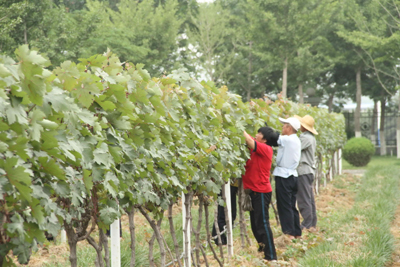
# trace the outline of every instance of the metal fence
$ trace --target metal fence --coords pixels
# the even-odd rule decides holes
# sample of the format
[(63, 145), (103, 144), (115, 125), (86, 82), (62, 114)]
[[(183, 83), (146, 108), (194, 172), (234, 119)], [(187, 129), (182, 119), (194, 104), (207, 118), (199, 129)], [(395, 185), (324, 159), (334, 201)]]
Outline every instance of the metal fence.
[[(377, 149), (377, 154), (379, 154), (380, 143), (379, 132), (380, 125), (378, 125), (378, 118), (380, 118), (381, 114), (374, 115), (372, 111), (365, 112), (361, 112), (360, 119), (361, 133), (363, 137), (370, 139)], [(389, 155), (395, 155), (397, 143), (396, 138), (396, 122), (398, 114), (396, 113), (386, 113), (385, 115), (384, 128), (386, 141), (387, 153)], [(354, 112), (344, 112), (343, 114), (345, 118), (345, 123), (347, 138), (349, 139), (355, 136), (354, 123)]]

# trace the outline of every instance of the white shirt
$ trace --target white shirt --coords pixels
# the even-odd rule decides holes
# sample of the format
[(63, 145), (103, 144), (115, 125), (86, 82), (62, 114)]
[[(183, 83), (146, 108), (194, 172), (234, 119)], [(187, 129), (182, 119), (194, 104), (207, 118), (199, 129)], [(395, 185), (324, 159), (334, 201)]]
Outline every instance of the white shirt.
[(287, 178), (292, 175), (296, 177), (298, 176), (297, 169), (300, 160), (301, 152), (301, 144), (300, 140), (296, 134), (290, 135), (280, 135), (277, 143), (279, 144), (276, 160), (277, 165), (273, 173), (274, 176), (278, 176), (283, 178)]

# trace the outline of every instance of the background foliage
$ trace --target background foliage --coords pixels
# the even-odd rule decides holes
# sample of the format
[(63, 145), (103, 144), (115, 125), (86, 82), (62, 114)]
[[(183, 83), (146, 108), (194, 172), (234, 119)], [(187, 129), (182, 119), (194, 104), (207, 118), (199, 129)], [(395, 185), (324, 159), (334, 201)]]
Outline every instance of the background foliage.
[(234, 0), (217, 0), (211, 3), (204, 3), (170, 0), (161, 1), (147, 0), (136, 2), (124, 0), (43, 0), (17, 1), (5, 0), (0, 2), (0, 44), (0, 53), (14, 58), (14, 51), (20, 44), (27, 44), (38, 49), (48, 57), (54, 66), (49, 66), (50, 70), (67, 60), (76, 61), (80, 58), (87, 58), (96, 53), (102, 53), (109, 48), (117, 54), (121, 60), (144, 64), (151, 75), (157, 77), (183, 67), (187, 68), (192, 77), (213, 81), (218, 86), (227, 85), (231, 91), (241, 95), (247, 100), (268, 95), (276, 100), (276, 94), (284, 90), (284, 96), (307, 101), (306, 89), (313, 88), (330, 110), (339, 110), (344, 100), (350, 98), (356, 101), (356, 73), (360, 72), (361, 93), (377, 101), (391, 102), (400, 76), (396, 69), (400, 51), (398, 47), (399, 25), (398, 19), (399, 1), (365, 0), (350, 0), (296, 1), (256, 0), (252, 1)]

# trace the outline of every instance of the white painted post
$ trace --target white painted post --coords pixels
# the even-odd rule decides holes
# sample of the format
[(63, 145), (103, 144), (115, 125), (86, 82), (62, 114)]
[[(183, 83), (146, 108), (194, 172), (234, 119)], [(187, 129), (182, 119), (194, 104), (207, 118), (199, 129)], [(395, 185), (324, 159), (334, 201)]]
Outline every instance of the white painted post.
[[(182, 216), (183, 240), (183, 252), (185, 256), (187, 253), (188, 259), (188, 265), (184, 260), (184, 266), (186, 267), (190, 267), (191, 265), (191, 241), (190, 236), (191, 238), (190, 227), (191, 223), (189, 219), (188, 225), (188, 229), (185, 229), (186, 225), (186, 214), (185, 199), (185, 195), (182, 191)], [(189, 251), (186, 251), (186, 246), (185, 248), (186, 240), (188, 240), (188, 247)], [(185, 234), (186, 231), (186, 236)]]
[(339, 173), (339, 152), (337, 149), (335, 152), (335, 157), (334, 155), (335, 159), (335, 174), (338, 175)]
[(377, 103), (377, 137), (379, 141), (378, 145), (380, 149), (382, 144), (381, 145), (382, 140), (380, 136), (381, 136), (380, 124), (381, 114), (381, 105), (379, 100)]
[(397, 129), (396, 132), (397, 149), (397, 158), (400, 158), (400, 129)]
[[(396, 124), (396, 139), (397, 157), (399, 160), (400, 156), (400, 112), (397, 113)], [(399, 96), (398, 102), (399, 112), (400, 110), (400, 94), (397, 95)]]
[[(397, 113), (396, 124), (396, 140), (397, 154), (397, 158), (400, 158), (400, 112)], [(399, 95), (399, 109), (400, 107), (400, 93)]]
[(120, 243), (120, 226), (119, 219), (116, 219), (110, 226), (111, 249), (111, 266), (114, 267), (121, 267), (121, 262)]
[(336, 172), (335, 170), (336, 175), (337, 175), (341, 174), (339, 172), (339, 159), (340, 161), (339, 156), (339, 151), (338, 149), (335, 153), (335, 164)]
[(66, 232), (63, 228), (60, 233), (60, 241), (61, 243), (65, 243), (67, 242), (66, 233)]
[(342, 173), (342, 149), (339, 149), (338, 153), (339, 165), (338, 163), (339, 168), (339, 172), (338, 172), (340, 176)]
[(231, 202), (231, 195), (230, 184), (228, 181), (228, 183), (224, 185), (225, 189), (226, 204), (227, 206), (228, 213), (227, 215), (229, 219), (229, 225), (225, 226), (227, 227), (227, 232), (231, 233), (230, 234), (229, 237), (227, 233), (227, 241), (228, 255), (233, 256), (233, 235), (232, 218), (231, 213), (232, 215), (231, 209), (232, 211)]

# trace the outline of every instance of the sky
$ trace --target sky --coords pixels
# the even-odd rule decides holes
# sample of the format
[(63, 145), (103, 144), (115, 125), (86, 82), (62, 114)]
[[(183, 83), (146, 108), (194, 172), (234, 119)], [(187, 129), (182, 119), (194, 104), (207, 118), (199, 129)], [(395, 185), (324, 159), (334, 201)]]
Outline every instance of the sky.
[[(374, 102), (370, 98), (366, 96), (362, 96), (361, 99), (361, 110), (366, 109), (373, 109), (374, 105)], [(356, 106), (356, 102), (355, 104), (354, 102), (350, 100), (345, 104), (344, 105), (343, 109), (346, 110), (355, 110)]]

